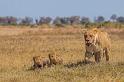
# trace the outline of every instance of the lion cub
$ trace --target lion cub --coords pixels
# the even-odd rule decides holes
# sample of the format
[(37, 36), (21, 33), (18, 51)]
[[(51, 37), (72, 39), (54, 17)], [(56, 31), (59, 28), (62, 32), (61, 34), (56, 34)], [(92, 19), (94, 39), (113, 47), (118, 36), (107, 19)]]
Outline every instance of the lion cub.
[(44, 57), (40, 56), (35, 56), (34, 58), (33, 56), (33, 60), (34, 64), (33, 67), (34, 69), (39, 68), (49, 67), (50, 66), (50, 62), (49, 58)]
[(49, 55), (50, 65), (64, 64), (63, 63), (63, 59), (58, 55), (54, 53), (50, 53)]
[(33, 63), (34, 61), (33, 67), (34, 69), (38, 68), (51, 67), (53, 65), (62, 64), (63, 63), (63, 59), (58, 55), (57, 55), (54, 53), (50, 53), (49, 52), (48, 57), (37, 56), (33, 57)]

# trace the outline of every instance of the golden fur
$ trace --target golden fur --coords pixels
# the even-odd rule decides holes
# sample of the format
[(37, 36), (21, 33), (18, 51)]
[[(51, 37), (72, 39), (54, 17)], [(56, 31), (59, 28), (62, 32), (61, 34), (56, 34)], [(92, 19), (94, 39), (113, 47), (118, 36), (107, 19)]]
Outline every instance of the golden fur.
[(55, 53), (50, 53), (49, 56), (50, 61), (50, 65), (62, 64), (63, 63), (63, 59), (58, 55)]
[(44, 57), (40, 56), (37, 56), (33, 57), (34, 66), (33, 64), (34, 69), (37, 68), (41, 68), (48, 67), (50, 64), (49, 58)]
[(63, 59), (58, 55), (54, 54), (56, 53), (51, 53), (47, 56), (49, 57), (36, 56), (33, 57), (33, 63), (34, 61), (33, 67), (34, 69), (39, 68), (49, 67), (53, 65), (62, 64), (63, 63)]
[(106, 57), (106, 61), (109, 61), (110, 47), (111, 46), (110, 39), (107, 32), (101, 31), (100, 29), (94, 28), (92, 29), (87, 30), (84, 34), (85, 44), (86, 47), (85, 60), (90, 59), (93, 55), (95, 57), (95, 61), (97, 62), (101, 62), (100, 61), (103, 55), (104, 56)]

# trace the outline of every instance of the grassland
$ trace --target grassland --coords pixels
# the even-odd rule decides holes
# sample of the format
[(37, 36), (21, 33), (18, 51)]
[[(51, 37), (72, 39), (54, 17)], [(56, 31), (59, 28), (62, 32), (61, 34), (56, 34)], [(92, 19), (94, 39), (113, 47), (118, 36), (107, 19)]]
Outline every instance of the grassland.
[[(84, 29), (78, 28), (27, 28), (17, 28), (13, 27), (9, 28), (5, 28), (1, 27), (0, 30), (0, 82), (124, 82), (124, 30), (120, 29), (107, 29), (107, 30), (110, 34), (110, 36), (112, 40), (112, 51), (110, 57), (110, 62), (108, 63), (102, 62), (104, 63), (96, 64), (85, 64), (82, 62), (84, 57), (85, 48), (84, 44), (83, 33)], [(55, 51), (56, 53), (61, 55), (64, 60), (64, 65), (58, 65), (50, 68), (46, 68), (42, 70), (30, 70), (30, 68), (33, 64), (32, 59), (33, 56), (40, 55), (47, 56), (51, 51)]]

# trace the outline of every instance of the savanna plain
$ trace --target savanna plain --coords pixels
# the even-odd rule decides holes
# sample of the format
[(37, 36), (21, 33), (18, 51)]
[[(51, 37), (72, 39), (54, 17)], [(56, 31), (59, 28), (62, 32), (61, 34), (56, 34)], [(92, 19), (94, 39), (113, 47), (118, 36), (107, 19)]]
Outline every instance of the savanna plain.
[[(124, 30), (122, 29), (106, 28), (105, 30), (109, 33), (111, 40), (112, 45), (111, 48), (110, 61), (108, 62), (103, 62), (96, 64), (95, 63), (85, 64), (83, 62), (85, 50), (84, 40), (83, 33), (85, 29), (86, 28), (75, 28), (71, 27), (67, 28), (39, 28), (41, 27), (35, 28), (24, 27), (26, 28), (10, 27), (12, 26), (2, 27), (1, 25), (0, 30), (0, 82), (124, 82)], [(48, 55), (51, 51), (53, 51), (57, 54), (61, 55), (63, 59), (64, 63), (65, 64), (53, 66), (48, 68), (33, 70), (31, 68), (33, 64), (32, 58), (35, 56), (41, 55), (47, 57)]]

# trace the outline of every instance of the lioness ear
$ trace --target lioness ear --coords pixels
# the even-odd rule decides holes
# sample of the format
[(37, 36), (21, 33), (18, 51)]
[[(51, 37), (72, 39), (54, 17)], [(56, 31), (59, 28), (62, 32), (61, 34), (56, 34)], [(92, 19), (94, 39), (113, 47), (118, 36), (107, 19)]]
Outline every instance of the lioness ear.
[(99, 29), (95, 28), (92, 30), (96, 33), (99, 31), (97, 30)]
[(86, 28), (84, 31), (83, 29), (83, 34), (86, 34), (88, 30)]

